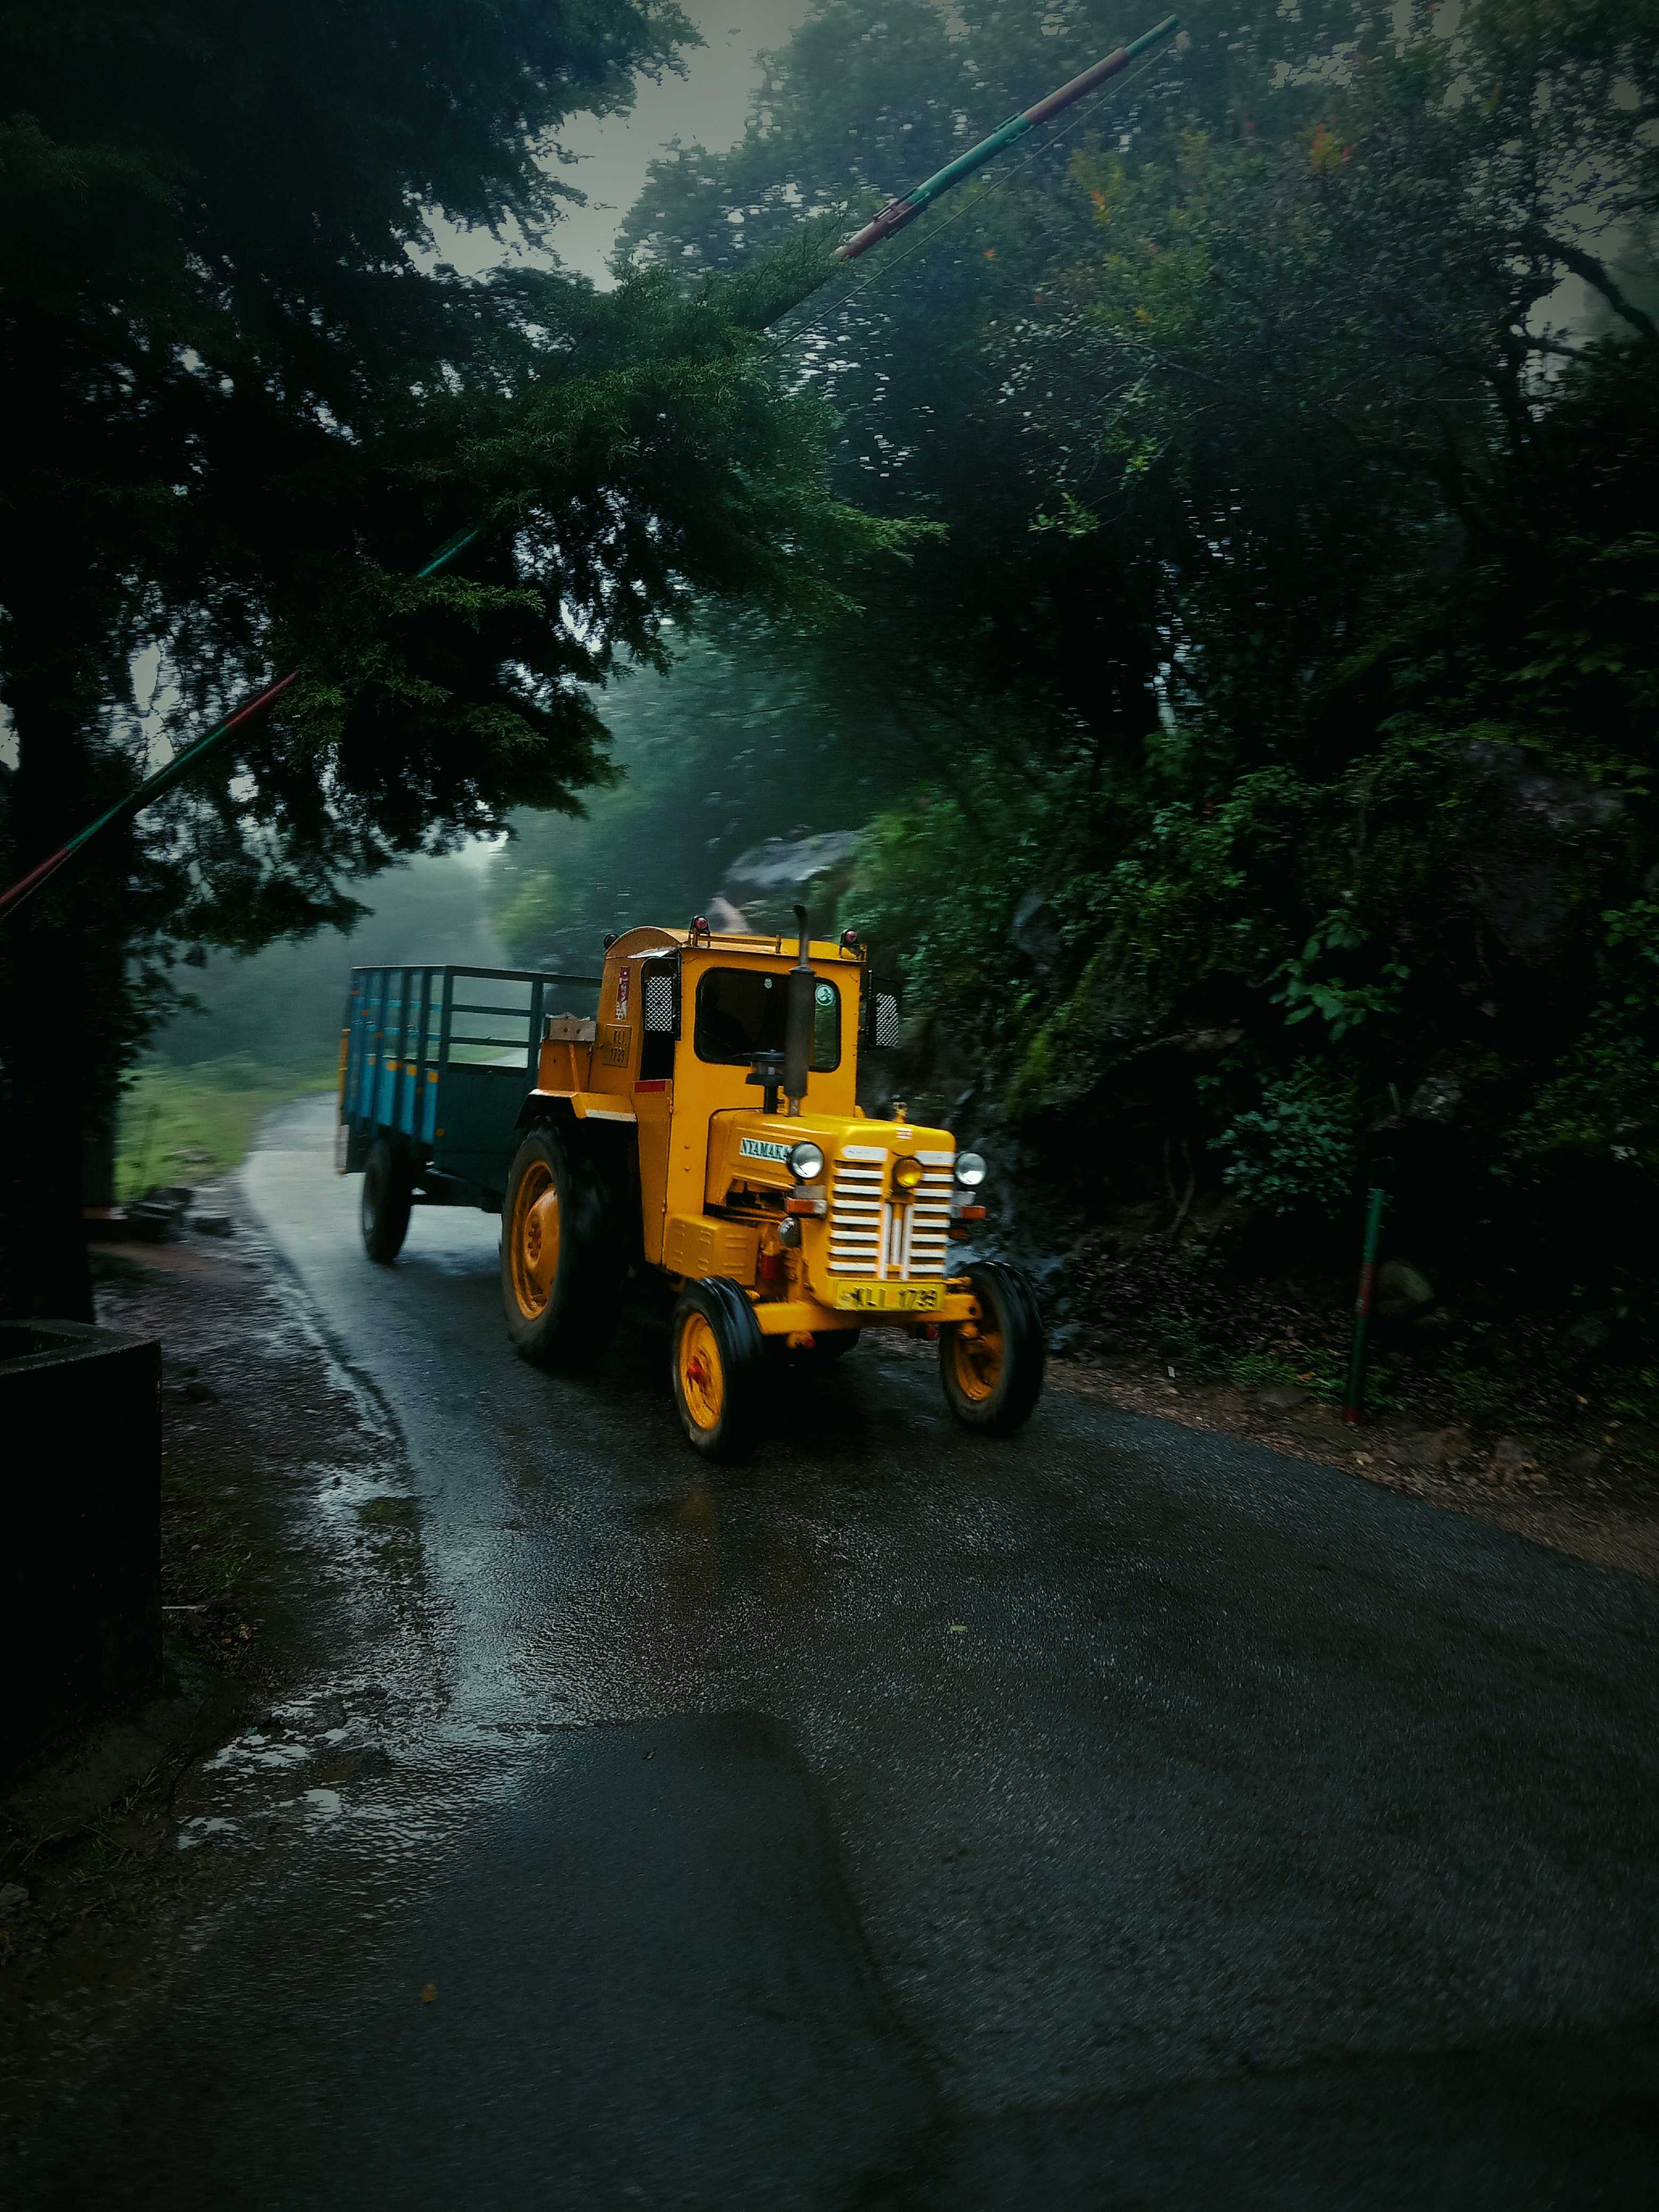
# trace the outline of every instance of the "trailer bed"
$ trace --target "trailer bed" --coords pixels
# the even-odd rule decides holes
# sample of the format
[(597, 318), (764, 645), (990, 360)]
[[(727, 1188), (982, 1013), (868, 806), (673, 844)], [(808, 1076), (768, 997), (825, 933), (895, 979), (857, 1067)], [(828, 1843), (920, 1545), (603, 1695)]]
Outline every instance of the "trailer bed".
[[(535, 1084), (538, 1050), (548, 1014), (591, 1012), (599, 980), (546, 972), (432, 965), (354, 968), (343, 1026), (338, 1166), (343, 1173), (361, 1170), (376, 1138), (385, 1138), (421, 1175), (423, 1198), (498, 1209), (517, 1142), (515, 1123), (526, 1093)], [(565, 1003), (574, 994), (585, 1001), (574, 1008)]]

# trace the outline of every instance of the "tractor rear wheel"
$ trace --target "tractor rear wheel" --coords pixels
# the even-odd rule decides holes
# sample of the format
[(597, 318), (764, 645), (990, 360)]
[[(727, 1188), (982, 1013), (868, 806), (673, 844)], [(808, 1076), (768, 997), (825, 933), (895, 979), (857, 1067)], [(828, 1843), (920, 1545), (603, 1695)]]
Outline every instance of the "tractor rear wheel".
[(1042, 1389), (1046, 1360), (1045, 1336), (1034, 1286), (1021, 1270), (1002, 1263), (987, 1262), (970, 1269), (970, 1289), (981, 1311), (977, 1323), (960, 1323), (941, 1330), (939, 1347), (941, 1377), (949, 1410), (962, 1425), (998, 1437), (1013, 1434), (1030, 1418)]
[(386, 1139), (379, 1138), (371, 1145), (366, 1159), (360, 1199), (360, 1225), (364, 1248), (371, 1261), (387, 1266), (396, 1260), (404, 1242), (410, 1224), (413, 1199), (413, 1179), (406, 1163), (397, 1155)]
[(750, 1301), (737, 1284), (721, 1277), (688, 1283), (676, 1303), (671, 1323), (671, 1371), (677, 1409), (689, 1443), (708, 1459), (730, 1462), (745, 1455), (757, 1433), (766, 1370), (764, 1343)]
[(625, 1261), (624, 1246), (607, 1176), (600, 1161), (574, 1137), (544, 1125), (527, 1133), (512, 1164), (504, 1201), (501, 1255), (501, 1286), (508, 1336), (520, 1356), (544, 1369), (588, 1364), (601, 1352), (617, 1322)]

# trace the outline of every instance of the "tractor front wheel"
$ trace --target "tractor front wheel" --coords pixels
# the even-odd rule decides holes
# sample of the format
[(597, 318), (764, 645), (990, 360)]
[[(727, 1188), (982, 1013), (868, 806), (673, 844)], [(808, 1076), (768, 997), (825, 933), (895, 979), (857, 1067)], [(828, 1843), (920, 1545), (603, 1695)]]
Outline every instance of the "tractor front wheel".
[(360, 1201), (360, 1222), (363, 1246), (371, 1261), (387, 1266), (396, 1260), (404, 1244), (410, 1224), (413, 1199), (413, 1180), (406, 1163), (398, 1156), (386, 1139), (378, 1139), (371, 1145), (366, 1159)]
[(528, 1132), (513, 1161), (503, 1205), (500, 1283), (509, 1339), (522, 1358), (545, 1369), (591, 1364), (609, 1340), (617, 1316), (626, 1254), (600, 1161), (561, 1132), (544, 1126)]
[(944, 1391), (949, 1410), (961, 1425), (996, 1437), (1014, 1434), (1030, 1417), (1042, 1389), (1046, 1358), (1045, 1338), (1035, 1289), (1021, 1270), (1001, 1263), (986, 1262), (970, 1270), (970, 1291), (980, 1308), (979, 1321), (957, 1324), (940, 1331), (939, 1356)]
[(671, 1371), (677, 1409), (689, 1443), (710, 1461), (732, 1462), (743, 1457), (754, 1442), (765, 1376), (764, 1343), (751, 1306), (740, 1287), (727, 1279), (712, 1278), (687, 1284), (676, 1303), (671, 1323)]

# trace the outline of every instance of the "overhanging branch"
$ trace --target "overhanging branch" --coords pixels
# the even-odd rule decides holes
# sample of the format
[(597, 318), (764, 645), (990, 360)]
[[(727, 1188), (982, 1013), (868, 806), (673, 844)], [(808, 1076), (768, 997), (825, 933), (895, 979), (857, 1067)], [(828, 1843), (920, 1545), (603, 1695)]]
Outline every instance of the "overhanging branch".
[(1651, 342), (1659, 343), (1659, 325), (1642, 308), (1626, 297), (1601, 260), (1583, 249), (1555, 238), (1538, 226), (1528, 226), (1522, 233), (1523, 243), (1548, 255), (1599, 293), (1617, 314)]

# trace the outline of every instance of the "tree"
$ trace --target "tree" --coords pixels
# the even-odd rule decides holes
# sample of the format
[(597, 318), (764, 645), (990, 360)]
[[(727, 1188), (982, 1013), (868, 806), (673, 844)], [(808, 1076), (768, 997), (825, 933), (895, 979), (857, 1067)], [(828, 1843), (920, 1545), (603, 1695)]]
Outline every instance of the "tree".
[[(1057, 456), (1038, 424), (1007, 404), (984, 335), (1028, 299), (1088, 211), (1059, 193), (1073, 137), (1042, 134), (868, 263), (780, 330), (805, 383), (823, 390), (842, 418), (834, 464), (837, 488), (877, 512), (939, 523), (942, 534), (865, 600), (855, 626), (818, 641), (823, 698), (838, 702), (860, 680), (877, 718), (902, 711), (896, 759), (945, 776), (966, 749), (1089, 759), (1152, 718), (1156, 641), (1134, 616), (1135, 580), (1127, 574), (1103, 591), (1097, 552), (1084, 563), (1066, 538), (1030, 531)], [(726, 153), (684, 147), (656, 164), (622, 234), (629, 251), (648, 264), (682, 272), (743, 268), (807, 213), (839, 207), (860, 217), (944, 163), (1006, 116), (1116, 44), (1124, 27), (1115, 9), (1069, 6), (1040, 20), (1028, 10), (971, 8), (965, 34), (930, 0), (823, 0), (769, 65), (743, 140)], [(1137, 104), (1119, 88), (1107, 97), (1114, 121), (1133, 122)], [(1020, 728), (1017, 746), (1006, 744), (1010, 712)]]
[[(78, 1220), (82, 1145), (178, 955), (208, 944), (247, 946), (351, 915), (347, 879), (496, 823), (511, 805), (566, 808), (607, 771), (594, 691), (622, 659), (661, 659), (664, 625), (722, 598), (796, 615), (834, 605), (846, 564), (902, 537), (833, 498), (823, 478), (822, 403), (775, 389), (754, 332), (811, 277), (800, 257), (690, 295), (648, 275), (603, 296), (555, 269), (470, 282), (428, 258), (433, 214), (546, 241), (563, 195), (556, 131), (570, 113), (625, 106), (637, 70), (661, 69), (691, 33), (670, 0), (450, 0), (340, 10), (319, 5), (140, 8), (85, 0), (0, 11), (0, 356), (17, 424), (0, 488), (0, 685), (18, 757), (3, 786), (5, 839), (16, 873), (134, 785), (155, 747), (295, 660), (305, 672), (276, 714), (33, 902), (4, 938), (5, 1304), (73, 1316), (88, 1311)], [(466, 527), (480, 533), (454, 567), (422, 582), (415, 574), (439, 543)]]
[[(878, 267), (802, 359), (843, 412), (837, 481), (951, 526), (860, 629), (854, 663), (927, 713), (910, 797), (877, 825), (851, 919), (909, 947), (912, 987), (944, 1038), (979, 1040), (977, 1069), (940, 1060), (935, 1105), (974, 1076), (1089, 1206), (1135, 1182), (1158, 1190), (1162, 1146), (1187, 1139), (1203, 1176), (1273, 1206), (1344, 1207), (1364, 1152), (1391, 1146), (1421, 1237), (1501, 1269), (1530, 1237), (1590, 1281), (1610, 1209), (1650, 1219), (1659, 1160), (1653, 996), (1655, 488), (1659, 487), (1653, 261), (1659, 82), (1639, 0), (1495, 0), (1375, 18), (1340, 1), (1257, 14), (1200, 5), (1176, 62), (1106, 100), (1071, 137), (988, 175), (984, 198), (910, 260)], [(687, 149), (653, 176), (631, 233), (666, 265), (735, 258), (795, 203), (883, 198), (1120, 35), (1117, 8), (897, 9), (827, 0), (774, 68), (750, 132), (727, 156)], [(884, 140), (873, 159), (846, 85), (863, 86)]]
[(1647, 526), (1659, 477), (1656, 328), (1636, 276), (1656, 213), (1656, 80), (1637, 9), (1575, 15), (1471, 7), (1449, 40), (1421, 22), (1273, 95), (1264, 69), (1232, 128), (1190, 113), (1128, 149), (1079, 155), (1072, 182), (1094, 209), (1097, 240), (1002, 337), (1004, 377), (1073, 460), (1058, 487), (1065, 530), (1115, 559), (1124, 532), (1156, 549), (1169, 728), (1114, 767), (1099, 839), (1056, 838), (1042, 879), (1072, 950), (1050, 965), (1018, 1053), (1010, 1102), (1059, 1153), (1069, 1130), (1152, 1115), (1211, 1148), (1210, 1172), (1304, 1206), (1346, 1206), (1349, 1186), (1309, 1133), (1343, 1121), (1350, 1174), (1364, 1152), (1392, 1156), (1411, 1233), (1502, 1267), (1551, 1249), (1559, 1279), (1605, 1281), (1608, 1218), (1653, 1219), (1659, 1154), (1648, 882), (1659, 845), (1650, 796), (1659, 681), (1647, 609), (1659, 589), (1659, 546)]

